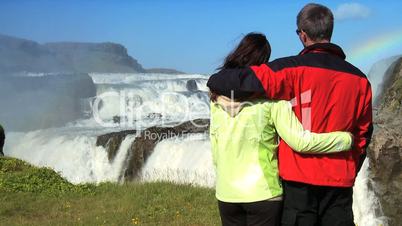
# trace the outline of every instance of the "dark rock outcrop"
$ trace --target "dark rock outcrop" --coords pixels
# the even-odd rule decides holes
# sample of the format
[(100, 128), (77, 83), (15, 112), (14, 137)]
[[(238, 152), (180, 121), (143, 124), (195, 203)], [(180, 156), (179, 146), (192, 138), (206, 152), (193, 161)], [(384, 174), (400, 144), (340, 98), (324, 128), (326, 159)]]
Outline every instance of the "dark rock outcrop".
[(193, 79), (191, 79), (186, 82), (186, 86), (187, 90), (193, 92), (198, 91), (198, 87), (197, 82)]
[(125, 138), (127, 135), (136, 134), (136, 130), (127, 130), (125, 131), (115, 132), (102, 135), (101, 135), (97, 137), (96, 146), (101, 146), (103, 147), (107, 150), (109, 162), (113, 161), (119, 149), (122, 142)]
[(371, 143), (368, 150), (368, 155), (370, 163), (370, 176), (374, 183), (374, 190), (379, 198), (384, 215), (389, 218), (389, 225), (401, 225), (402, 223), (402, 135), (402, 114), (401, 110), (402, 96), (402, 57), (394, 67), (391, 76), (387, 77), (383, 83), (383, 92), (379, 100), (379, 109), (375, 119), (375, 132)]
[(1, 76), (0, 89), (0, 104), (1, 108), (0, 115), (0, 122), (10, 131), (23, 131), (47, 128), (61, 126), (68, 122), (75, 120), (83, 116), (82, 105), (85, 100), (96, 95), (96, 88), (91, 77), (87, 74), (55, 74), (45, 76), (35, 77)]
[[(195, 133), (203, 133), (209, 130), (209, 119), (197, 119), (192, 121), (188, 121), (176, 126), (156, 127), (151, 127), (140, 132), (131, 145), (128, 152), (126, 168), (122, 172), (121, 178), (127, 181), (134, 180), (138, 178), (140, 171), (148, 158), (152, 153), (156, 145), (162, 140), (174, 137), (179, 137)], [(100, 145), (107, 148), (109, 160), (112, 161), (118, 150), (121, 143), (127, 135), (137, 133), (133, 130), (126, 130), (128, 131), (117, 132), (99, 136), (96, 143), (99, 147)]]
[(44, 72), (46, 73), (53, 72), (57, 73), (62, 72), (74, 73), (78, 72), (83, 73), (99, 72), (106, 73), (112, 73), (147, 72), (142, 67), (135, 59), (128, 55), (126, 48), (120, 44), (110, 43), (79, 43), (67, 42), (40, 44), (36, 42), (4, 35), (0, 35), (0, 72), (6, 73), (23, 72)]

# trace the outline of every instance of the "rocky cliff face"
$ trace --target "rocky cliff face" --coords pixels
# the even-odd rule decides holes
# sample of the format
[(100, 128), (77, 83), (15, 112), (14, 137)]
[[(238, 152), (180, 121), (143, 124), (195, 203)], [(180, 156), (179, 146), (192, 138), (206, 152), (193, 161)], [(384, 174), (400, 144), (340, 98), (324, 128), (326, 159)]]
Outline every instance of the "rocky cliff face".
[(368, 155), (370, 163), (370, 176), (374, 183), (373, 189), (379, 198), (384, 215), (389, 218), (389, 225), (402, 225), (402, 136), (402, 112), (401, 108), (402, 104), (402, 57), (396, 63), (390, 76), (385, 78), (383, 85), (383, 93), (378, 98), (379, 108), (375, 120), (375, 132), (371, 143), (368, 150)]
[(146, 72), (144, 68), (133, 58), (129, 56), (125, 47), (119, 44), (111, 43), (78, 43), (68, 42), (40, 44), (36, 42), (28, 40), (2, 35), (0, 35), (0, 72), (6, 73), (21, 72), (43, 72), (47, 73), (52, 72), (75, 72), (88, 73), (93, 72), (112, 73), (114, 72), (119, 73)]
[(67, 42), (63, 43), (49, 43), (44, 45), (55, 57), (59, 62), (63, 62), (63, 64), (67, 65), (67, 69), (80, 72), (94, 72), (111, 73), (115, 72), (122, 73), (128, 73), (139, 72), (144, 73), (145, 71), (139, 63), (135, 59), (128, 55), (127, 50), (125, 47), (119, 44), (111, 43), (80, 43)]

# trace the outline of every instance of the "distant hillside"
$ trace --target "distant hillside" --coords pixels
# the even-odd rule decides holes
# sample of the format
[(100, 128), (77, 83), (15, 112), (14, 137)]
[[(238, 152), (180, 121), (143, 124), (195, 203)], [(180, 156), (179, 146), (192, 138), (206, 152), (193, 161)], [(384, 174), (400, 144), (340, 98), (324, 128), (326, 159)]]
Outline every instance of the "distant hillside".
[[(92, 72), (107, 73), (133, 73), (138, 72), (143, 73), (147, 72), (136, 59), (128, 55), (126, 48), (120, 44), (107, 42), (103, 43), (88, 43), (68, 42), (50, 43), (42, 44), (32, 41), (0, 34), (0, 72), (4, 73), (25, 72), (43, 72), (47, 73), (58, 72), (73, 72), (88, 73)], [(157, 69), (158, 73), (181, 73), (174, 70), (168, 69)], [(153, 72), (154, 69), (150, 69), (150, 73)]]
[(161, 68), (152, 68), (150, 69), (146, 69), (146, 72), (149, 73), (153, 73), (170, 74), (185, 74), (187, 73), (183, 72), (173, 69)]
[(65, 42), (61, 43), (49, 43), (44, 45), (63, 65), (66, 65), (72, 69), (79, 72), (107, 72), (111, 73), (116, 72), (145, 72), (142, 66), (137, 61), (137, 60), (128, 55), (127, 50), (125, 47), (119, 44), (111, 43), (82, 43)]

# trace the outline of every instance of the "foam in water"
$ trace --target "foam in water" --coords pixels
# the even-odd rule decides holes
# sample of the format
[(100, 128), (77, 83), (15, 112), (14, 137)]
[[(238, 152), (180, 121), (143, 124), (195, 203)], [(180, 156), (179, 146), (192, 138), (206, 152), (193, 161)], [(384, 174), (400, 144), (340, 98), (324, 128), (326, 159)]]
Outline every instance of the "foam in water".
[(206, 134), (198, 134), (196, 135), (191, 135), (185, 138), (173, 138), (161, 141), (155, 148), (154, 153), (150, 156), (142, 170), (142, 180), (147, 181), (168, 181), (178, 183), (190, 184), (207, 187), (214, 187), (215, 183), (215, 171), (212, 162), (212, 158), (210, 150), (210, 144)]
[[(181, 79), (187, 79), (185, 80), (194, 79), (198, 79), (202, 78), (207, 80), (209, 76), (197, 74), (184, 74), (180, 75), (160, 74), (147, 74), (117, 73), (108, 74), (106, 73), (91, 73), (90, 75), (95, 83), (100, 84), (133, 84), (140, 81), (163, 81)], [(205, 89), (206, 92), (206, 88)]]
[[(209, 101), (206, 93), (207, 89), (206, 85), (207, 77), (200, 75), (181, 75), (177, 76), (156, 74), (152, 75), (122, 74), (113, 75), (101, 74), (91, 74), (92, 78), (97, 84), (97, 92), (98, 98), (94, 101), (98, 121), (103, 122), (107, 125), (111, 124), (117, 116), (120, 126), (139, 126), (143, 127), (152, 124), (163, 124), (167, 122), (178, 121), (186, 121), (198, 117), (207, 118), (209, 111)], [(194, 115), (196, 112), (201, 114)], [(187, 84), (192, 81), (191, 85)]]
[(355, 220), (358, 225), (365, 226), (386, 226), (386, 217), (383, 216), (378, 198), (377, 198), (372, 190), (369, 186), (374, 183), (369, 179), (369, 162), (370, 161), (366, 160), (363, 165), (361, 170), (359, 173), (355, 183), (353, 197), (353, 209)]

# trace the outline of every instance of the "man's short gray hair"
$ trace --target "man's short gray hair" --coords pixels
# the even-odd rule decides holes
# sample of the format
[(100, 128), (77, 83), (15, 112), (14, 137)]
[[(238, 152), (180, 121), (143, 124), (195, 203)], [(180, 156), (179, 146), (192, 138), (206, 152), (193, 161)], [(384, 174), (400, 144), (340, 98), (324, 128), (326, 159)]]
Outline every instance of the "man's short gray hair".
[(299, 30), (303, 30), (308, 36), (311, 40), (315, 41), (330, 40), (332, 35), (334, 24), (334, 17), (330, 9), (320, 4), (310, 3), (303, 7), (303, 8), (299, 13), (297, 17), (297, 25)]

